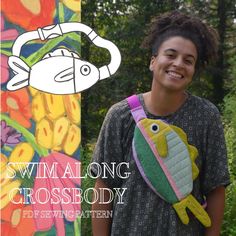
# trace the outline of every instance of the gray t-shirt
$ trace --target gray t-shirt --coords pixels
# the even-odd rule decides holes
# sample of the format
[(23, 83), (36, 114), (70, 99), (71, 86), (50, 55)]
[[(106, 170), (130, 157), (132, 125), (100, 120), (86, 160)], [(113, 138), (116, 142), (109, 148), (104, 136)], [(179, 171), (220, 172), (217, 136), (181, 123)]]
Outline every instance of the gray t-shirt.
[[(92, 161), (100, 163), (104, 162), (109, 163), (115, 162), (116, 163), (125, 162), (129, 163), (129, 168), (123, 168), (122, 173), (131, 172), (130, 176), (125, 179), (110, 176), (102, 180), (111, 188), (126, 188), (123, 198), (123, 204), (117, 204), (118, 197), (114, 200), (113, 209), (113, 215), (111, 231), (111, 236), (154, 236), (181, 235), (185, 236), (190, 235), (203, 235), (204, 228), (198, 220), (193, 215), (189, 214), (190, 218), (189, 224), (185, 225), (181, 222), (171, 204), (167, 203), (153, 192), (143, 179), (137, 167), (132, 155), (132, 141), (135, 124), (128, 105), (127, 101), (123, 100), (110, 108), (103, 123), (95, 149)], [(178, 111), (168, 116), (162, 117), (158, 117), (148, 112), (145, 106), (142, 93), (139, 98), (148, 118), (155, 119), (162, 119), (168, 122), (183, 129), (187, 135), (189, 143), (198, 149), (199, 155), (195, 162), (200, 170), (200, 174), (194, 182), (192, 194), (200, 203), (204, 203), (204, 196), (209, 192), (218, 186), (228, 185), (230, 181), (227, 164), (227, 159), (225, 142), (223, 129), (218, 109), (211, 103), (207, 100), (189, 94), (188, 98)], [(96, 176), (98, 171), (95, 164), (91, 170)]]

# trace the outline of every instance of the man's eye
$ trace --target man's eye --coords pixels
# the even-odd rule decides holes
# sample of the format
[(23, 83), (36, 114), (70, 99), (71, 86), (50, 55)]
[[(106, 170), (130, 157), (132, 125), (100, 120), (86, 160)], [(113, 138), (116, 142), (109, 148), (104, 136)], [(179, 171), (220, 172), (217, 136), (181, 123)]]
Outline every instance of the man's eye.
[(185, 60), (185, 63), (189, 65), (193, 65), (195, 63), (191, 60)]
[(169, 58), (173, 58), (176, 57), (172, 54), (167, 54), (166, 56)]

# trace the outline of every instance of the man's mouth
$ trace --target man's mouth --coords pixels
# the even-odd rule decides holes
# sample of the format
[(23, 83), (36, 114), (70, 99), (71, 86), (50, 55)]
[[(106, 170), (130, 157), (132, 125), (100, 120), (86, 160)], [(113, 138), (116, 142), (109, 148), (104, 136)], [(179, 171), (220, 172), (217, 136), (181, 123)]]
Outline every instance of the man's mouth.
[(179, 73), (174, 71), (168, 71), (170, 70), (166, 71), (166, 73), (170, 76), (172, 77), (170, 78), (177, 79), (182, 79), (185, 77), (183, 75)]

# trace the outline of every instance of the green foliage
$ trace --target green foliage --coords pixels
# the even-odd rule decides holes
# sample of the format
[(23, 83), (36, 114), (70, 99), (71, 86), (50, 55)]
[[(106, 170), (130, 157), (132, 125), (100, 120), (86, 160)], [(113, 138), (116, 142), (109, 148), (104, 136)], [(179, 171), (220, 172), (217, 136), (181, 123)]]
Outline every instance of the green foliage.
[(225, 126), (225, 132), (227, 145), (228, 155), (228, 159), (229, 167), (231, 178), (231, 184), (227, 190), (227, 194), (225, 214), (223, 226), (222, 231), (222, 235), (229, 236), (236, 236), (236, 56), (231, 60), (232, 66), (231, 74), (233, 79), (231, 81), (232, 85), (231, 90), (224, 100), (224, 116)]
[[(85, 176), (86, 174), (86, 169), (89, 164), (91, 160), (92, 155), (92, 151), (94, 148), (94, 143), (90, 144), (88, 144), (85, 146), (81, 148), (81, 152), (82, 170), (82, 176)], [(81, 224), (81, 235), (84, 236), (88, 236), (92, 235), (91, 218), (91, 217), (87, 218), (85, 213), (83, 217), (82, 215)], [(88, 177), (82, 180), (82, 187), (83, 193), (86, 189), (90, 188), (93, 188), (95, 183), (95, 180), (90, 178), (91, 177)], [(84, 213), (91, 210), (91, 204), (90, 204), (85, 201), (83, 201), (82, 204), (82, 210)], [(89, 200), (93, 199), (90, 193)]]
[(228, 94), (224, 99), (224, 115), (227, 121), (231, 124), (233, 129), (236, 130), (236, 56), (234, 56), (230, 61), (231, 67), (230, 72), (229, 70), (231, 76), (229, 79), (230, 82), (228, 86), (230, 88), (230, 92)]
[(231, 185), (227, 188), (226, 195), (226, 202), (224, 220), (222, 228), (222, 235), (225, 236), (235, 236), (236, 234), (236, 152), (235, 148), (236, 142), (236, 130), (229, 126), (227, 126), (226, 129), (226, 137), (228, 152), (228, 158), (229, 166), (231, 177)]

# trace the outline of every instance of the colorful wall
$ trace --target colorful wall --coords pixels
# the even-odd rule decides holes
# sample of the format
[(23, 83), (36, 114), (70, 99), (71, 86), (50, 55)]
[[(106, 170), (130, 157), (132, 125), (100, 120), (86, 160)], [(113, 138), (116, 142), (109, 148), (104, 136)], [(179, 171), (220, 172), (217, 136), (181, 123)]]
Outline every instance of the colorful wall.
[[(1, 0), (1, 151), (0, 178), (1, 196), (0, 200), (1, 216), (1, 235), (7, 236), (20, 235), (24, 236), (31, 235), (80, 235), (80, 180), (79, 176), (80, 170), (80, 148), (81, 132), (80, 127), (81, 117), (80, 112), (81, 98), (80, 94), (58, 95), (42, 92), (29, 86), (15, 91), (7, 91), (6, 84), (14, 74), (8, 64), (8, 59), (12, 54), (12, 46), (17, 37), (25, 32), (35, 30), (41, 27), (64, 22), (80, 22), (81, 4), (80, 0)], [(79, 33), (74, 32), (45, 41), (34, 40), (24, 45), (20, 53), (21, 59), (30, 67), (39, 61), (48, 53), (56, 54), (54, 50), (59, 48), (65, 52), (69, 50), (79, 55), (81, 42)], [(47, 78), (41, 78), (43, 83), (47, 83)], [(30, 68), (25, 74), (26, 78), (30, 72)]]

